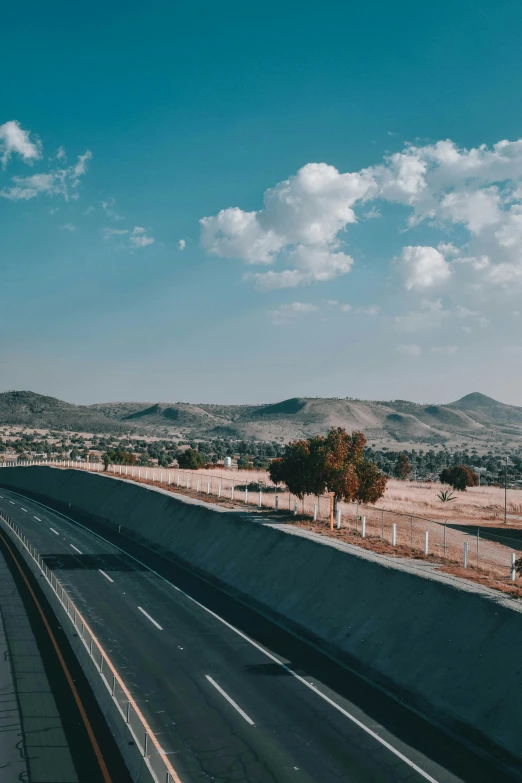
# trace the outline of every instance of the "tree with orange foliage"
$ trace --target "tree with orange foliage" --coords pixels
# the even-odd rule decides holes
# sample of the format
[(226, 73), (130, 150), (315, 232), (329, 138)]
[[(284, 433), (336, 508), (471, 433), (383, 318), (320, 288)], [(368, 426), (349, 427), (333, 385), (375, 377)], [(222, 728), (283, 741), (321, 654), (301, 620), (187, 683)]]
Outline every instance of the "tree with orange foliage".
[(375, 464), (364, 459), (365, 436), (358, 431), (350, 435), (343, 428), (334, 428), (329, 431), (326, 437), (316, 436), (307, 440), (294, 441), (286, 446), (284, 455), (271, 463), (269, 471), (273, 483), (284, 483), (291, 493), (301, 498), (307, 494), (320, 495), (333, 492), (335, 510), (340, 499), (374, 504), (384, 493), (387, 477), (381, 473)]

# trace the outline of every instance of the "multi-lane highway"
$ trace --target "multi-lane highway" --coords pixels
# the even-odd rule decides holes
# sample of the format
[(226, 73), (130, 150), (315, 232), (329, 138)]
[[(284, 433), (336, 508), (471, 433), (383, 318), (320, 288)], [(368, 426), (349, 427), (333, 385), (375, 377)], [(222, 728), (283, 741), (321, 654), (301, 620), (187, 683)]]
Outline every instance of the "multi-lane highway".
[(68, 591), (125, 681), (183, 783), (207, 780), (225, 783), (418, 783), (429, 780), (433, 783), (506, 783), (517, 778), (498, 769), (371, 685), (198, 576), (84, 517), (70, 518), (18, 494), (0, 488), (0, 509), (20, 526)]

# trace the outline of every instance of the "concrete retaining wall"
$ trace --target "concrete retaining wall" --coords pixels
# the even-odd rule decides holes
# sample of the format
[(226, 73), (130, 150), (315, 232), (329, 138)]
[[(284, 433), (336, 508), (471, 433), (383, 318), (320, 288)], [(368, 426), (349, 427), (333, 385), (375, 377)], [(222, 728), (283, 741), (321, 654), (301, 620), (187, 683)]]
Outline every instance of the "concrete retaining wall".
[(71, 470), (30, 467), (0, 469), (0, 485), (76, 508), (111, 526), (117, 526), (169, 557), (179, 559), (219, 581), (225, 587), (286, 626), (297, 630), (337, 657), (409, 703), (415, 709), (491, 753), (519, 766), (522, 757), (520, 696), (522, 683), (522, 603), (496, 592), (440, 573), (424, 564), (394, 559), (290, 530), (256, 514), (225, 509), (113, 478)]

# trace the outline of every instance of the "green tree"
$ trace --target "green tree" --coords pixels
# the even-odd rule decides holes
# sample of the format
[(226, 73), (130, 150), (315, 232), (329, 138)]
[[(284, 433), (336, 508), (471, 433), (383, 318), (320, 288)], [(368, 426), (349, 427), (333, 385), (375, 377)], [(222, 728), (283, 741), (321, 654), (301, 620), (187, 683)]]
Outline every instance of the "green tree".
[(395, 476), (399, 479), (406, 480), (411, 473), (411, 469), (409, 461), (407, 456), (404, 452), (398, 455), (394, 470)]
[(479, 482), (479, 478), (477, 474), (468, 467), (464, 465), (456, 465), (451, 467), (447, 467), (443, 469), (439, 476), (441, 482), (447, 484), (451, 485), (454, 490), (465, 491), (467, 487), (478, 486)]
[(188, 450), (178, 453), (177, 459), (179, 467), (183, 469), (197, 469), (203, 467), (205, 463), (205, 458), (197, 449), (189, 448)]

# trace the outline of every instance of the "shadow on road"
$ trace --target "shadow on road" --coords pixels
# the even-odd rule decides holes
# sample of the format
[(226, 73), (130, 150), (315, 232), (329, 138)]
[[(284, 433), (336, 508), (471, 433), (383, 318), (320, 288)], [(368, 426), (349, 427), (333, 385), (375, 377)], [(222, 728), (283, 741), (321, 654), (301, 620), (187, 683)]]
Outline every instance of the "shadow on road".
[(110, 571), (143, 571), (147, 570), (146, 568), (130, 558), (121, 555), (111, 554), (47, 554), (42, 558), (49, 569), (53, 571), (58, 570), (98, 570), (100, 569)]

